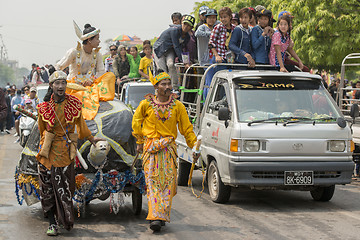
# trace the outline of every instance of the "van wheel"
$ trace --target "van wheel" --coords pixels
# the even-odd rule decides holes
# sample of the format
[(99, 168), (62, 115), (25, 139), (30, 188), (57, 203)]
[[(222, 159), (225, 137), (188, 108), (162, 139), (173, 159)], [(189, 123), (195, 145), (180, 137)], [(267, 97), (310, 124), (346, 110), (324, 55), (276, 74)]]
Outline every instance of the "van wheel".
[(228, 202), (229, 199), (231, 194), (231, 187), (227, 185), (224, 185), (220, 177), (219, 171), (217, 166), (216, 161), (212, 161), (209, 166), (207, 175), (208, 177), (208, 187), (210, 196), (212, 200), (213, 201), (217, 203), (224, 203)]
[(320, 201), (324, 202), (328, 201), (333, 197), (335, 189), (335, 185), (332, 185), (328, 187), (318, 187), (314, 190), (310, 191), (312, 198), (316, 201)]
[(181, 186), (187, 186), (188, 184), (189, 175), (191, 167), (191, 163), (188, 162), (184, 160), (179, 158), (178, 175), (178, 185)]

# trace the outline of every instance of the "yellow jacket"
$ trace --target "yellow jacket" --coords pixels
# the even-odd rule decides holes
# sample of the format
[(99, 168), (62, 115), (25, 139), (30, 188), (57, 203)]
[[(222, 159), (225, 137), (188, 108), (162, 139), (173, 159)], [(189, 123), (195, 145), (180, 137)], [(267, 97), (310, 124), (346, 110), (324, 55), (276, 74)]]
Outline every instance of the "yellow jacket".
[(157, 102), (155, 96), (151, 94), (145, 96), (146, 99), (141, 101), (134, 114), (132, 123), (133, 133), (137, 140), (137, 144), (143, 144), (146, 138), (150, 139), (153, 138), (160, 139), (160, 137), (170, 137), (177, 138), (177, 126), (179, 131), (185, 138), (188, 146), (192, 149), (197, 139), (193, 131), (193, 127), (189, 120), (185, 107), (181, 102), (175, 99), (174, 95), (171, 95), (169, 101), (165, 103)]

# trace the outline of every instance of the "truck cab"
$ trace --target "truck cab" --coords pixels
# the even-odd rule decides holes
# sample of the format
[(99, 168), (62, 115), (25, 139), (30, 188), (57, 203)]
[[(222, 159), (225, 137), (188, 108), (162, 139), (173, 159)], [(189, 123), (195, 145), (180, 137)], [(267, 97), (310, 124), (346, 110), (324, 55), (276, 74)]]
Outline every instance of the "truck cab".
[[(195, 132), (203, 136), (201, 158), (197, 166), (205, 165), (210, 196), (214, 202), (225, 203), (230, 199), (231, 187), (245, 186), (254, 189), (273, 189), (310, 191), (313, 198), (320, 201), (327, 201), (332, 198), (336, 184), (345, 184), (350, 183), (354, 165), (352, 159), (353, 145), (350, 126), (346, 121), (336, 104), (322, 84), (320, 76), (301, 72), (283, 73), (276, 71), (256, 71), (231, 69), (217, 72), (213, 77), (205, 103), (198, 100), (200, 106), (193, 119)], [(186, 143), (182, 137), (178, 137), (179, 169), (179, 185), (184, 184), (191, 159), (191, 150), (186, 147)]]

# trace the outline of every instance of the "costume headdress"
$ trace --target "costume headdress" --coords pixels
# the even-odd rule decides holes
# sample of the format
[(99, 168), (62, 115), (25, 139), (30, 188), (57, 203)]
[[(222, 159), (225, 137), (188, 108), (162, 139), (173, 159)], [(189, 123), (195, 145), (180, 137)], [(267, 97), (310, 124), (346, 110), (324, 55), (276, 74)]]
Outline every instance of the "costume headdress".
[(153, 76), (151, 72), (149, 73), (150, 81), (154, 86), (159, 82), (165, 79), (171, 79), (169, 75), (165, 72), (162, 72), (154, 77)]
[(65, 72), (61, 71), (55, 71), (54, 74), (53, 72), (49, 78), (49, 83), (52, 83), (56, 81), (57, 80), (66, 80), (67, 78), (67, 76)]
[(80, 28), (74, 20), (73, 21), (73, 22), (76, 34), (81, 41), (83, 41), (90, 38), (95, 36), (99, 34), (100, 33), (100, 29), (96, 29), (90, 32), (83, 35), (81, 30)]

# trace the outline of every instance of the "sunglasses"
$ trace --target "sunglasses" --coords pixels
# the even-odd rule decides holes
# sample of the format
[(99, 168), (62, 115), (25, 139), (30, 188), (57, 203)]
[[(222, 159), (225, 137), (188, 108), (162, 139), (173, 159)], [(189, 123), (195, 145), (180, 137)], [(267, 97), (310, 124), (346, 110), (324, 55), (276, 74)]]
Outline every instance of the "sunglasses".
[(118, 49), (110, 49), (110, 51), (116, 51)]

